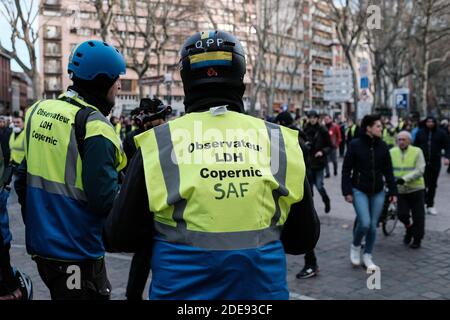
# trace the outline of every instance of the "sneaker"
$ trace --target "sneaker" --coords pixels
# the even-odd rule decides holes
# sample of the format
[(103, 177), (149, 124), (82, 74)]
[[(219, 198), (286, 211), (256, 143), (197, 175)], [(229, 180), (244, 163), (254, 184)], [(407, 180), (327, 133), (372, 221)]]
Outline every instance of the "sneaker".
[(18, 286), (18, 288), (13, 291), (9, 291), (6, 286), (0, 286), (0, 300), (32, 300), (33, 294), (33, 289), (31, 279), (25, 274), (15, 268), (13, 269), (15, 280)]
[(16, 270), (15, 275), (16, 278), (19, 284), (19, 288), (21, 293), (21, 300), (32, 300), (33, 298), (33, 287), (32, 282), (29, 276), (23, 273), (19, 270)]
[(352, 265), (356, 267), (361, 265), (361, 246), (355, 246), (352, 244), (351, 243), (350, 258)]
[(372, 259), (372, 255), (370, 254), (365, 253), (364, 255), (363, 253), (363, 263), (365, 267), (369, 270), (375, 270), (379, 267), (373, 263)]
[(303, 279), (310, 278), (315, 276), (319, 273), (319, 269), (317, 265), (313, 266), (305, 266), (296, 276), (297, 279)]
[(431, 215), (437, 215), (438, 213), (435, 207), (428, 207), (427, 209), (427, 213)]

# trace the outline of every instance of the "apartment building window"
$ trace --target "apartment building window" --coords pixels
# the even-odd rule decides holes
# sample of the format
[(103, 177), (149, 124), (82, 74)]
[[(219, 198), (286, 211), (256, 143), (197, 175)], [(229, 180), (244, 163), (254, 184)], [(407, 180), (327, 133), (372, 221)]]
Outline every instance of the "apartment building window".
[(78, 35), (85, 36), (91, 36), (92, 34), (92, 30), (88, 28), (82, 28), (78, 29)]
[(45, 42), (45, 55), (50, 56), (60, 56), (61, 54), (61, 47), (60, 43), (56, 42)]
[(121, 79), (121, 91), (127, 92), (131, 92), (132, 90), (132, 80), (127, 79), (123, 79), (122, 81)]
[(45, 73), (61, 73), (61, 61), (57, 59), (47, 59), (45, 62), (45, 64), (44, 69)]
[(48, 76), (50, 77), (46, 77), (44, 82), (45, 84), (45, 90), (48, 91), (61, 91), (61, 78), (57, 76)]
[(80, 12), (79, 14), (79, 18), (87, 20), (91, 18), (91, 13), (87, 12)]
[(60, 39), (61, 37), (61, 29), (59, 26), (47, 25), (45, 28), (45, 37), (49, 39)]
[(60, 0), (44, 0), (44, 4), (47, 5), (58, 5), (60, 4)]

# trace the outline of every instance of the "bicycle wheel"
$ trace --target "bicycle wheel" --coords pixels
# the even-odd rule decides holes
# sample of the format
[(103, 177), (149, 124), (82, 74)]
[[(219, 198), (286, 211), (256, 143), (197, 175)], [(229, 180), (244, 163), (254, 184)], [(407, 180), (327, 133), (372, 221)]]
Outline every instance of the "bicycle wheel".
[(388, 236), (392, 234), (395, 228), (398, 221), (398, 216), (395, 211), (393, 212), (388, 212), (386, 217), (382, 222), (382, 229), (385, 236)]

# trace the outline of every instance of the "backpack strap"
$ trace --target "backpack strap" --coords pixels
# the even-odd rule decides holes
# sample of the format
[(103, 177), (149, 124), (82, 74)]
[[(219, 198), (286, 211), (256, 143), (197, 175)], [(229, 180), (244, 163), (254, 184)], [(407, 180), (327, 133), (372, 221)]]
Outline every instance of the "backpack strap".
[(86, 125), (89, 115), (96, 111), (94, 108), (84, 105), (75, 100), (68, 97), (62, 97), (57, 100), (64, 101), (80, 108), (77, 112), (75, 116), (75, 124), (74, 122), (76, 140), (79, 153), (81, 158), (83, 158), (84, 152), (84, 140), (86, 133)]

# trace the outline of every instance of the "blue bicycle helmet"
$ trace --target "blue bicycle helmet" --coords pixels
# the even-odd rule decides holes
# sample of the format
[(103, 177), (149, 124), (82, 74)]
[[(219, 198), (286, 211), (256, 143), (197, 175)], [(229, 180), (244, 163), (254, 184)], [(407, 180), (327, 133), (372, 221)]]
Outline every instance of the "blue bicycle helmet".
[(124, 57), (117, 49), (103, 41), (95, 40), (89, 40), (78, 45), (73, 49), (69, 58), (68, 69), (68, 73), (71, 74), (77, 78), (85, 80), (94, 80), (98, 75), (103, 74), (113, 80), (126, 73), (126, 65)]

